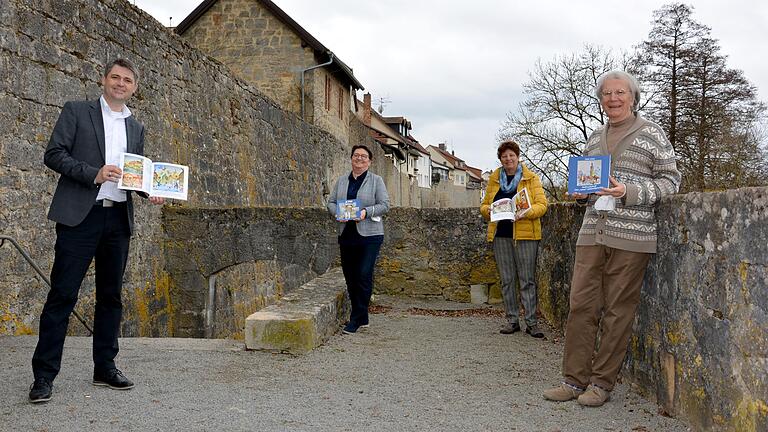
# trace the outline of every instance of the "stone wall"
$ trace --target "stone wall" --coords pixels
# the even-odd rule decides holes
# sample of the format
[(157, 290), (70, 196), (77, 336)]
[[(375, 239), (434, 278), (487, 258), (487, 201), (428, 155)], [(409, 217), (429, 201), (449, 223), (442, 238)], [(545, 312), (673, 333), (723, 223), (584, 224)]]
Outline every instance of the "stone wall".
[[(337, 260), (338, 250), (335, 224), (325, 210), (292, 208), (248, 208), (214, 209), (166, 208), (162, 217), (165, 285), (168, 297), (147, 305), (148, 316), (134, 321), (146, 327), (130, 334), (162, 335), (165, 328), (173, 328), (172, 336), (241, 338), (245, 317), (272, 303), (281, 296), (324, 272)], [(498, 285), (494, 261), (484, 237), (484, 224), (476, 209), (417, 209), (395, 208), (386, 216), (386, 236), (376, 275), (378, 292), (414, 296), (433, 296), (459, 301), (469, 301), (468, 285), (476, 283)]]
[[(61, 108), (66, 100), (96, 98), (101, 92), (98, 84), (105, 61), (119, 55), (134, 59), (142, 73), (137, 94), (131, 102), (133, 113), (147, 126), (146, 153), (153, 159), (190, 165), (189, 201), (168, 204), (175, 208), (250, 206), (324, 206), (324, 192), (337, 176), (349, 169), (349, 147), (329, 134), (300, 120), (296, 115), (285, 111), (250, 85), (235, 78), (224, 65), (204, 55), (125, 0), (84, 0), (60, 2), (36, 2), (29, 0), (7, 0), (0, 3), (0, 119), (0, 233), (15, 237), (48, 273), (53, 255), (54, 224), (45, 218), (58, 175), (42, 166), (42, 154)], [(138, 199), (136, 214), (137, 230), (132, 242), (124, 290), (125, 316), (123, 331), (126, 335), (173, 335), (175, 322), (161, 317), (172, 316), (169, 287), (163, 251), (159, 246), (161, 209)], [(19, 256), (6, 245), (0, 252), (0, 334), (22, 334), (34, 332), (47, 289)], [(90, 274), (82, 289), (80, 310), (90, 321), (92, 312), (93, 280)], [(70, 325), (70, 331), (81, 333), (79, 325)]]
[(646, 278), (642, 305), (637, 318), (624, 374), (631, 382), (651, 396), (655, 396), (669, 414), (685, 416), (697, 430), (767, 431), (768, 425), (768, 188), (745, 188), (718, 193), (692, 193), (673, 197), (662, 206), (660, 229), (660, 247)]
[[(165, 327), (172, 327), (172, 336), (193, 337), (241, 337), (244, 319), (250, 314), (274, 302), (279, 297), (324, 272), (337, 260), (338, 250), (335, 223), (325, 210), (292, 208), (241, 208), (219, 209), (164, 208), (162, 223), (167, 298), (152, 304), (147, 310), (154, 313), (137, 323), (146, 325), (148, 332), (138, 329), (141, 334), (162, 335)], [(386, 235), (376, 273), (377, 292), (413, 296), (429, 296), (469, 302), (469, 285), (479, 283), (493, 285), (500, 300), (495, 264), (484, 234), (484, 223), (476, 209), (422, 209), (394, 208), (386, 216)]]
[(327, 271), (338, 254), (335, 224), (326, 211), (318, 209), (280, 208), (196, 209), (180, 209), (166, 208), (163, 219), (164, 235), (163, 243), (170, 296), (170, 307), (159, 307), (159, 321), (174, 321), (174, 336), (199, 337), (242, 338), (245, 318), (287, 293)]
[(457, 209), (393, 209), (387, 216), (385, 230), (386, 234), (376, 272), (376, 290), (382, 293), (424, 297), (436, 297), (465, 302), (470, 301), (469, 286), (473, 284), (497, 285), (498, 276), (490, 246), (485, 239), (485, 224), (477, 208)]

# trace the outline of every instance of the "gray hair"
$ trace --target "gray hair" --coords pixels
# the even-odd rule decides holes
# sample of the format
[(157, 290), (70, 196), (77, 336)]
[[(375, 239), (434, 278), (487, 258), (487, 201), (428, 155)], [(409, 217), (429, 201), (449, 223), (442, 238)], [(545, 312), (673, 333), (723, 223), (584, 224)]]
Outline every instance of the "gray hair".
[(637, 113), (641, 97), (641, 93), (638, 81), (634, 76), (624, 71), (618, 70), (613, 70), (604, 73), (599, 78), (597, 82), (595, 93), (598, 100), (602, 100), (602, 91), (605, 80), (610, 79), (617, 79), (625, 81), (628, 85), (630, 91), (634, 97), (632, 108), (633, 113)]
[(110, 62), (105, 66), (104, 73), (104, 77), (107, 77), (110, 72), (114, 66), (120, 66), (125, 68), (129, 70), (133, 73), (135, 81), (138, 82), (139, 80), (139, 75), (138, 70), (134, 63), (129, 60), (122, 58), (116, 58)]

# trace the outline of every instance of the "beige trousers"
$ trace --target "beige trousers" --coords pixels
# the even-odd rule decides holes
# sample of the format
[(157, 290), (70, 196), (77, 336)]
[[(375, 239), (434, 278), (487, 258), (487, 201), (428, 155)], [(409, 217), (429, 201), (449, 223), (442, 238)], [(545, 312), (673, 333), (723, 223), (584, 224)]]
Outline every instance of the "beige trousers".
[[(591, 383), (609, 391), (613, 388), (624, 358), (631, 333), (635, 314), (639, 301), (643, 279), (651, 254), (632, 252), (598, 245), (594, 246), (577, 246), (570, 296), (570, 307), (566, 330), (566, 337), (563, 364), (563, 373), (566, 383), (584, 388)], [(600, 331), (600, 343), (596, 351), (597, 332)]]

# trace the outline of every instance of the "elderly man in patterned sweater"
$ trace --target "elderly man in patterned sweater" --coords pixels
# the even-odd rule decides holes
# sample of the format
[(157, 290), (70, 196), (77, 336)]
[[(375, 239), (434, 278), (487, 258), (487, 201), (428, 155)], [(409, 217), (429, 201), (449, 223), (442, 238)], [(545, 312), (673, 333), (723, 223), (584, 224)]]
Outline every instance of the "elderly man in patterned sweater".
[[(611, 155), (611, 169), (610, 186), (593, 195), (573, 194), (579, 204), (588, 205), (578, 237), (570, 297), (570, 304), (563, 363), (563, 380), (560, 386), (544, 391), (544, 398), (561, 402), (576, 399), (583, 406), (602, 406), (609, 398), (625, 355), (647, 265), (652, 254), (656, 252), (657, 234), (656, 205), (663, 197), (677, 192), (681, 178), (676, 166), (674, 149), (659, 126), (636, 115), (640, 94), (636, 78), (622, 71), (610, 71), (599, 79), (596, 93), (609, 120), (607, 125), (593, 133), (587, 142), (583, 155)], [(597, 335), (600, 329), (600, 347), (595, 351)]]

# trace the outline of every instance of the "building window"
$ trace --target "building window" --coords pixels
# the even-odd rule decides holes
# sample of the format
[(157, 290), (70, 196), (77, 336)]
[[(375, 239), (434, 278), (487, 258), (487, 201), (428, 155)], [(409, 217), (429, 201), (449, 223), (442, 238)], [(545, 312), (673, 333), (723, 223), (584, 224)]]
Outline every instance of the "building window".
[(338, 117), (343, 120), (344, 104), (344, 92), (343, 87), (339, 86), (338, 91)]
[(331, 79), (330, 77), (326, 75), (325, 78), (325, 108), (328, 112), (329, 111), (331, 107), (331, 89), (332, 91), (331, 83)]

